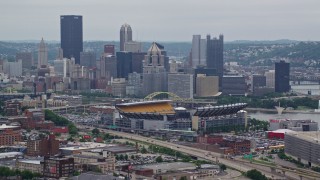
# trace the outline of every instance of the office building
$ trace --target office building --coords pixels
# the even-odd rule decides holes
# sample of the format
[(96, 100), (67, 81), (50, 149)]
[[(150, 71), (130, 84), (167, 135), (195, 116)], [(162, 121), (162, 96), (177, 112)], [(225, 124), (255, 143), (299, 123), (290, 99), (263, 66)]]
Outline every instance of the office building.
[(8, 77), (14, 77), (21, 76), (22, 74), (22, 66), (23, 62), (20, 58), (17, 62), (11, 62), (5, 61), (4, 64), (4, 72), (10, 76)]
[(132, 30), (130, 25), (125, 23), (125, 24), (122, 25), (120, 31), (120, 51), (125, 51), (125, 43), (128, 42), (132, 41)]
[(115, 56), (109, 55), (105, 57), (101, 57), (100, 64), (100, 76), (101, 78), (105, 78), (106, 80), (111, 81), (112, 78), (116, 78), (117, 76), (117, 60)]
[[(224, 39), (223, 35), (219, 35), (219, 39), (215, 38), (211, 39), (210, 35), (207, 35), (207, 47), (206, 60), (206, 64), (207, 68), (214, 69), (216, 69), (217, 75), (219, 76), (219, 80), (221, 80), (223, 75), (223, 67), (224, 63), (223, 50), (224, 44), (223, 46), (224, 40), (222, 39)], [(221, 85), (222, 84), (218, 85), (221, 86)]]
[(266, 85), (266, 76), (262, 75), (258, 75), (254, 74), (253, 76), (252, 74), (252, 80), (251, 84), (252, 92), (254, 92), (256, 88), (263, 87), (267, 86)]
[(218, 95), (219, 91), (219, 78), (216, 76), (207, 76), (202, 74), (198, 74), (196, 80), (196, 96), (199, 97), (209, 97)]
[(282, 93), (291, 91), (290, 90), (290, 86), (289, 82), (290, 78), (290, 64), (286, 62), (281, 60), (280, 62), (276, 62), (275, 65), (275, 92)]
[(167, 73), (165, 67), (165, 55), (162, 54), (161, 45), (157, 43), (153, 42), (151, 46), (148, 51), (147, 55), (145, 55), (143, 70), (143, 95), (147, 95), (154, 92), (166, 92), (167, 90)]
[(47, 137), (42, 139), (29, 139), (27, 142), (27, 155), (30, 156), (53, 156), (58, 154), (59, 152), (59, 140), (56, 140), (54, 135), (52, 134)]
[(63, 57), (70, 59), (73, 57), (75, 58), (75, 62), (76, 64), (80, 64), (80, 54), (83, 50), (83, 33), (82, 20), (82, 16), (70, 15), (63, 15), (61, 16), (60, 17), (60, 23), (61, 43), (61, 47), (63, 51)]
[(320, 164), (320, 156), (319, 151), (320, 153), (320, 148), (318, 132), (289, 132), (291, 133), (286, 133), (284, 137), (285, 147), (285, 153), (289, 155), (299, 161), (310, 166), (314, 164), (319, 166)]
[(54, 71), (56, 76), (61, 77), (71, 77), (75, 64), (75, 60), (74, 58), (70, 59), (63, 58), (61, 61), (60, 59), (54, 60)]
[(132, 72), (142, 73), (143, 71), (143, 61), (145, 57), (146, 54), (147, 56), (147, 53), (145, 52), (135, 52), (133, 53), (132, 54)]
[(168, 74), (168, 92), (175, 94), (181, 98), (186, 99), (192, 99), (193, 97), (193, 79), (194, 79), (192, 74)]
[(141, 42), (133, 41), (128, 41), (130, 42), (125, 42), (124, 47), (124, 51), (133, 52), (142, 52), (142, 44)]
[(142, 82), (141, 75), (140, 73), (132, 72), (134, 73), (129, 73), (128, 78), (128, 85), (126, 87), (126, 94), (130, 96), (138, 96), (138, 98), (141, 94), (141, 86)]
[(124, 78), (128, 79), (128, 74), (131, 73), (132, 73), (132, 54), (133, 53), (129, 52), (121, 51), (123, 52), (118, 52), (116, 53), (117, 63), (117, 77), (120, 78)]
[(22, 68), (24, 69), (28, 69), (30, 70), (33, 65), (34, 67), (34, 62), (32, 53), (30, 52), (19, 52), (17, 53), (16, 54), (16, 61), (17, 61), (21, 60), (22, 62)]
[(193, 35), (192, 44), (192, 48), (191, 53), (192, 57), (191, 63), (192, 61), (192, 66), (193, 68), (197, 68), (198, 66), (202, 66), (202, 67), (206, 66), (206, 60), (207, 40), (205, 39), (201, 39), (201, 35)]
[(266, 83), (266, 87), (271, 88), (275, 88), (275, 72), (274, 70), (270, 70), (266, 72), (265, 71)]
[(69, 177), (73, 175), (74, 171), (74, 159), (72, 158), (51, 157), (44, 157), (44, 161), (40, 163), (44, 164), (43, 165), (43, 176), (49, 178), (53, 178), (58, 179), (62, 177)]
[(222, 93), (225, 95), (245, 95), (247, 91), (247, 86), (245, 80), (246, 79), (242, 76), (223, 76), (222, 81)]
[(114, 57), (115, 53), (115, 47), (116, 46), (112, 45), (107, 44), (109, 45), (104, 45), (104, 53), (105, 57), (107, 55), (113, 55)]
[(96, 54), (93, 52), (80, 52), (80, 64), (81, 66), (90, 67), (88, 68), (96, 67)]
[(22, 139), (21, 135), (20, 128), (19, 126), (8, 126), (4, 124), (0, 126), (0, 146), (7, 146), (14, 145), (16, 143), (21, 141)]
[(118, 97), (125, 97), (126, 95), (126, 88), (127, 82), (125, 78), (116, 78), (111, 82), (112, 90), (112, 95)]
[(41, 68), (43, 66), (47, 66), (48, 64), (48, 50), (46, 45), (43, 39), (43, 37), (39, 45), (38, 52), (38, 68)]
[(41, 160), (43, 159), (38, 158), (40, 159), (17, 159), (16, 163), (15, 165), (17, 170), (22, 171), (29, 171), (33, 173), (37, 173), (42, 174), (43, 172), (43, 164), (41, 164)]

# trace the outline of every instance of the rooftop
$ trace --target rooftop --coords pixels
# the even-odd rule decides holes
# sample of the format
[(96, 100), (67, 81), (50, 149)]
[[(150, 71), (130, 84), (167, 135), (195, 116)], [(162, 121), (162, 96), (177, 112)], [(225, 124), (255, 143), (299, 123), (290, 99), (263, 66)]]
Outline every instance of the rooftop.
[(8, 129), (19, 128), (19, 126), (12, 126), (4, 124), (3, 123), (0, 127), (0, 130)]
[(196, 169), (196, 167), (193, 163), (179, 162), (175, 162), (171, 163), (161, 163), (146, 165), (138, 166), (134, 168), (142, 169), (146, 169), (144, 168), (150, 169), (154, 169), (171, 170), (175, 170), (192, 169)]
[(294, 136), (301, 139), (314, 143), (320, 143), (319, 131), (295, 131), (287, 133), (289, 135)]

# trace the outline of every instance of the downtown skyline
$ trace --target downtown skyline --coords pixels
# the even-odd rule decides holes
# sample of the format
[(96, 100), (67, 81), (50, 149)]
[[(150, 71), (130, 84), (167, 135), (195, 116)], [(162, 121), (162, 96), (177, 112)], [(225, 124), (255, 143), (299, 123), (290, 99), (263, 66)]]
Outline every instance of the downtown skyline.
[(0, 9), (3, 15), (0, 18), (2, 25), (0, 36), (0, 40), (6, 41), (11, 40), (36, 40), (42, 37), (48, 40), (59, 40), (60, 33), (59, 28), (59, 19), (60, 15), (83, 15), (83, 37), (84, 41), (97, 40), (101, 41), (110, 40), (119, 41), (119, 28), (122, 24), (127, 23), (131, 25), (133, 33), (133, 40), (142, 41), (190, 41), (193, 34), (199, 34), (203, 36), (207, 34), (223, 34), (227, 37), (224, 41), (243, 40), (269, 40), (286, 39), (306, 41), (320, 40), (318, 32), (320, 21), (318, 18), (320, 14), (317, 9), (320, 4), (318, 1), (311, 1), (285, 0), (280, 2), (275, 0), (258, 2), (251, 0), (243, 0), (238, 2), (230, 1), (208, 1), (204, 0), (198, 1), (182, 1), (173, 2), (166, 0), (160, 4), (156, 3), (150, 3), (151, 8), (146, 8), (148, 1), (142, 0), (133, 2), (129, 1), (105, 2), (97, 0), (91, 1), (78, 1), (72, 0), (67, 2), (58, 0), (53, 2), (44, 2), (37, 0), (31, 0), (27, 2), (14, 0), (2, 2)]

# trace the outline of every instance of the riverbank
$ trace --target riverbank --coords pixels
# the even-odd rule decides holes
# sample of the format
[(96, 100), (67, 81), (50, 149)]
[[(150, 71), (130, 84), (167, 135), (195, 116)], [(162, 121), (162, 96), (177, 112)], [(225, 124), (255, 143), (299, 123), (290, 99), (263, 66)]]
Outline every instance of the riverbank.
[[(276, 109), (272, 109), (258, 108), (246, 108), (245, 110), (250, 113), (254, 113), (259, 112), (264, 113), (277, 114), (277, 110)], [(294, 114), (298, 113), (303, 114), (320, 114), (320, 110), (319, 112), (317, 112), (313, 109), (305, 110), (288, 110), (284, 109), (282, 114), (290, 113), (294, 113)]]

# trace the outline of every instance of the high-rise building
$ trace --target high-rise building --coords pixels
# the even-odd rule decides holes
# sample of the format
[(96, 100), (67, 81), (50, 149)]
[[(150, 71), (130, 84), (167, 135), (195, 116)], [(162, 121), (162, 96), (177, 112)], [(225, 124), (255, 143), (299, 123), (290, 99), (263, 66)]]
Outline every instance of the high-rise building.
[(124, 47), (124, 51), (133, 52), (142, 52), (142, 44), (141, 42), (133, 41), (128, 41), (130, 42), (125, 42)]
[(255, 90), (255, 88), (261, 87), (265, 87), (266, 85), (266, 76), (262, 75), (255, 74), (253, 75), (252, 76), (252, 82), (251, 84), (252, 92), (256, 91)]
[(145, 57), (143, 69), (143, 87), (142, 85), (144, 95), (147, 95), (154, 92), (160, 92), (167, 91), (167, 73), (165, 67), (165, 63), (166, 57), (163, 53), (163, 46), (157, 43), (153, 42), (151, 46), (148, 51), (147, 55)]
[(44, 65), (47, 66), (48, 64), (48, 50), (46, 45), (43, 39), (43, 37), (39, 45), (38, 54), (38, 68), (40, 68)]
[(198, 74), (196, 78), (196, 96), (201, 97), (208, 97), (217, 95), (219, 92), (219, 78), (216, 76), (207, 76), (203, 74)]
[(124, 78), (128, 79), (128, 74), (131, 73), (132, 73), (132, 54), (131, 52), (121, 51), (123, 52), (118, 52), (116, 53), (117, 63), (117, 77), (120, 78)]
[(192, 74), (168, 74), (168, 92), (175, 94), (181, 98), (192, 99), (193, 97), (193, 79), (194, 79)]
[(61, 59), (54, 60), (54, 71), (56, 76), (61, 77), (71, 77), (75, 64), (75, 62), (74, 58), (70, 59), (67, 59), (66, 58), (59, 60)]
[(270, 70), (266, 72), (265, 71), (266, 81), (266, 87), (270, 88), (274, 88), (275, 86), (275, 72), (274, 70)]
[(133, 53), (132, 54), (132, 72), (142, 73), (143, 69), (143, 61), (145, 57), (146, 54), (147, 56), (147, 53), (145, 52), (135, 52)]
[(16, 61), (21, 60), (22, 60), (22, 68), (25, 69), (31, 69), (32, 66), (34, 66), (33, 56), (31, 52), (18, 52), (16, 55)]
[(284, 93), (282, 92), (287, 92), (290, 90), (290, 86), (289, 82), (290, 78), (290, 64), (286, 62), (281, 60), (280, 62), (276, 62), (275, 65), (275, 92)]
[(17, 76), (21, 76), (22, 74), (22, 64), (23, 64), (21, 59), (16, 62), (11, 62), (5, 61), (3, 66), (4, 72), (10, 76), (11, 77)]
[(245, 81), (245, 77), (241, 76), (223, 76), (222, 81), (222, 93), (225, 95), (245, 95), (245, 94), (247, 91), (247, 86)]
[(82, 16), (72, 15), (63, 15), (60, 17), (61, 47), (63, 50), (63, 56), (66, 58), (71, 59), (71, 57), (75, 57), (75, 62), (76, 64), (80, 64), (80, 54), (83, 50), (83, 31), (82, 20)]
[[(223, 67), (224, 63), (223, 52), (223, 47), (224, 47), (223, 43), (224, 43), (223, 39), (224, 39), (223, 35), (219, 35), (219, 39), (215, 38), (211, 39), (210, 35), (207, 35), (207, 43), (206, 64), (207, 68), (214, 69), (216, 69), (217, 75), (219, 76), (219, 80), (221, 80), (223, 76)], [(221, 85), (222, 84), (218, 85), (221, 86)]]
[(139, 73), (133, 72), (128, 75), (128, 83), (126, 87), (126, 95), (133, 96), (140, 96), (141, 94), (141, 74)]
[(90, 67), (88, 68), (96, 67), (96, 54), (93, 52), (80, 52), (80, 65), (83, 66)]
[(104, 45), (104, 54), (107, 55), (115, 55), (115, 46), (113, 45)]
[(125, 43), (128, 42), (132, 41), (132, 30), (130, 25), (125, 23), (125, 24), (122, 25), (120, 31), (120, 51), (124, 51), (125, 49)]
[(192, 58), (192, 66), (193, 68), (197, 68), (199, 66), (206, 66), (206, 60), (207, 40), (205, 39), (201, 39), (201, 35), (193, 35), (192, 44), (192, 48), (191, 52)]

